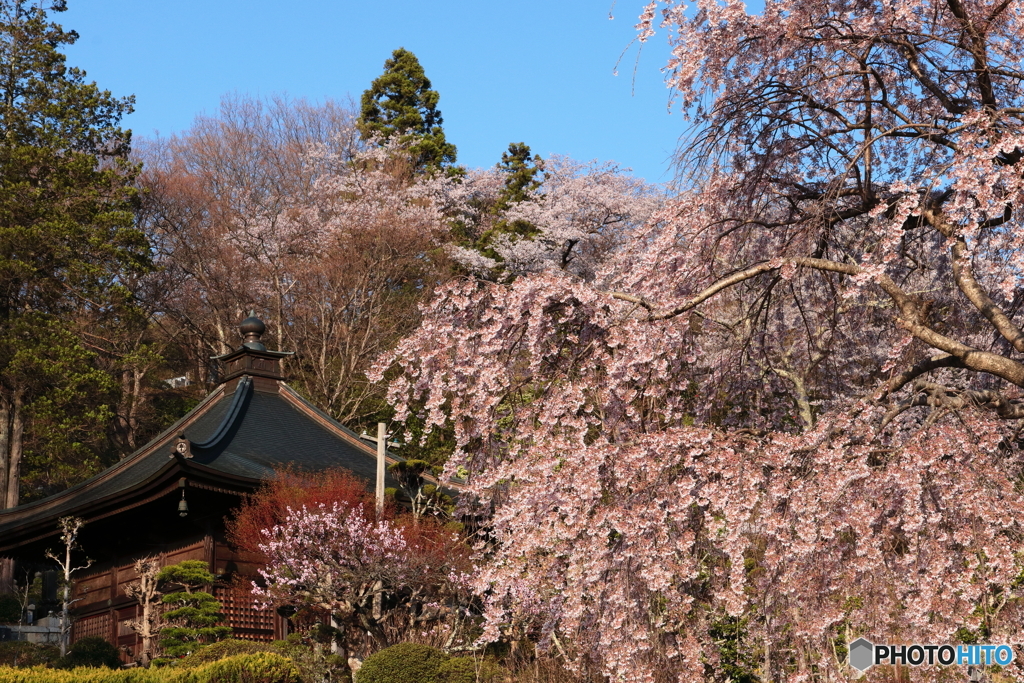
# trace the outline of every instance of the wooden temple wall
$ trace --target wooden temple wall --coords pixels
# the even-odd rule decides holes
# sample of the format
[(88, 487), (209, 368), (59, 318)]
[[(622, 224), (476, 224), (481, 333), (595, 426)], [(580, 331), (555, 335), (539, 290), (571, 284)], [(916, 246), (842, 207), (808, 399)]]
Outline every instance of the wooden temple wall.
[[(285, 637), (287, 630), (286, 621), (271, 608), (259, 610), (249, 592), (229, 584), (228, 579), (233, 576), (255, 576), (259, 565), (240, 556), (226, 544), (208, 537), (157, 553), (162, 567), (188, 560), (202, 560), (207, 562), (212, 573), (225, 583), (215, 583), (211, 592), (221, 604), (226, 624), (233, 627), (233, 638), (267, 642)], [(91, 570), (75, 579), (72, 594), (74, 600), (72, 642), (91, 636), (100, 636), (122, 649), (124, 661), (131, 661), (142, 641), (130, 626), (130, 622), (141, 615), (139, 604), (125, 594), (125, 587), (138, 579), (133, 561)]]

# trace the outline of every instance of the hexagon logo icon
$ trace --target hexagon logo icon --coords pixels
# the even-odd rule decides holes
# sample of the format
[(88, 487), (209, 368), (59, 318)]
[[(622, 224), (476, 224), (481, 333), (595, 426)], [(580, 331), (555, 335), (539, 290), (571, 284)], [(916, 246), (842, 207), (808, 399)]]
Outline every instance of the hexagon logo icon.
[(873, 643), (864, 638), (859, 638), (849, 644), (849, 662), (852, 667), (862, 672), (873, 666), (874, 649)]

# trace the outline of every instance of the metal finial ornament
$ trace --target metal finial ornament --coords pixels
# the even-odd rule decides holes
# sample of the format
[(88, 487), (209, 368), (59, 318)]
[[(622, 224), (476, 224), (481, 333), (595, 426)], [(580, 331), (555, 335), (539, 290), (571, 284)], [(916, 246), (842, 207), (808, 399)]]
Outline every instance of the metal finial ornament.
[(266, 330), (266, 326), (263, 321), (256, 317), (255, 311), (251, 310), (248, 317), (240, 323), (239, 330), (243, 336), (243, 342), (242, 346), (251, 350), (260, 351), (266, 351), (265, 345), (261, 342), (261, 338)]

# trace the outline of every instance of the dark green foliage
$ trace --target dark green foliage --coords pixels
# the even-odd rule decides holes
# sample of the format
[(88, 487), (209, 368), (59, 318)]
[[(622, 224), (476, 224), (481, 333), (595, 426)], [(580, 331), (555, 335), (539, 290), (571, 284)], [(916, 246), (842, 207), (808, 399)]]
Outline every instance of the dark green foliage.
[(7, 642), (0, 642), (0, 666), (30, 667), (40, 665), (48, 665), (56, 661), (59, 657), (59, 648), (53, 645), (32, 643), (24, 641), (11, 641)]
[(65, 1), (0, 0), (0, 444), (0, 507), (17, 501), (20, 472), (31, 487), (66, 486), (96, 471), (111, 412), (113, 382), (96, 374), (93, 356), (81, 339), (92, 315), (116, 316), (132, 306), (125, 283), (151, 266), (147, 241), (134, 222), (136, 167), (127, 161), (131, 135), (117, 127), (122, 116), (132, 110), (132, 98), (118, 99), (85, 80), (85, 72), (67, 66), (59, 47), (76, 42), (78, 35), (49, 20), (48, 13), (65, 11)]
[(25, 314), (12, 321), (11, 334), (19, 338), (19, 344), (8, 356), (7, 375), (22, 378), (23, 385), (31, 388), (32, 399), (25, 407), (25, 417), (32, 427), (24, 439), (24, 469), (22, 477), (24, 500), (29, 501), (60, 491), (96, 473), (110, 463), (101, 458), (106, 442), (106, 428), (113, 415), (112, 407), (117, 389), (115, 379), (95, 366), (96, 354), (85, 347), (81, 338), (56, 319), (45, 315)]
[(718, 670), (719, 678), (740, 683), (756, 683), (760, 680), (756, 673), (759, 667), (758, 653), (750, 642), (745, 640), (747, 620), (733, 617), (724, 617), (711, 626), (709, 633), (719, 647), (719, 661)]
[(414, 517), (418, 518), (429, 513), (449, 513), (453, 502), (450, 496), (446, 495), (426, 479), (425, 475), (430, 474), (436, 476), (441, 472), (441, 466), (432, 466), (429, 462), (422, 460), (409, 459), (397, 462), (390, 467), (392, 474), (397, 480), (403, 493), (407, 496), (411, 504)]
[(80, 639), (72, 645), (67, 655), (56, 662), (53, 667), (63, 669), (72, 669), (78, 667), (99, 667), (118, 668), (122, 665), (117, 647), (107, 641), (103, 637), (93, 636)]
[(410, 643), (401, 643), (376, 652), (367, 658), (355, 676), (355, 683), (446, 683), (441, 675), (441, 666), (449, 659), (448, 655), (437, 649), (425, 645)]
[(22, 612), (20, 601), (16, 595), (8, 593), (0, 594), (0, 623), (16, 623), (20, 621)]
[(213, 583), (215, 577), (209, 571), (205, 562), (198, 560), (190, 560), (163, 568), (157, 577), (160, 582), (180, 586), (180, 590), (164, 595), (163, 601), (170, 609), (162, 614), (162, 618), (168, 625), (161, 630), (160, 646), (166, 656), (173, 657), (189, 655), (207, 644), (222, 640), (232, 633), (231, 627), (218, 625), (224, 618), (220, 611), (221, 604), (209, 593), (198, 589)]
[(431, 84), (416, 56), (403, 48), (398, 48), (385, 63), (385, 70), (362, 95), (358, 128), (364, 138), (376, 137), (383, 142), (396, 136), (408, 145), (418, 171), (431, 171), (454, 165), (456, 157), (456, 147), (446, 141), (442, 126), (443, 118), (437, 107), (439, 94), (431, 88)]
[(504, 175), (504, 182), (493, 210), (496, 216), (504, 213), (514, 204), (529, 200), (532, 193), (539, 189), (543, 182), (544, 161), (539, 155), (531, 155), (531, 148), (523, 142), (510, 143), (508, 150), (502, 154), (502, 158), (497, 169)]
[(473, 246), (482, 253), (500, 263), (503, 259), (492, 247), (493, 242), (498, 235), (509, 235), (521, 238), (531, 238), (540, 231), (531, 223), (520, 219), (508, 220), (503, 215), (515, 204), (532, 200), (534, 191), (540, 188), (543, 181), (543, 161), (539, 155), (531, 156), (530, 147), (524, 143), (510, 143), (508, 151), (504, 152), (498, 170), (504, 175), (504, 182), (495, 204), (489, 212), (496, 217), (492, 227), (481, 235)]

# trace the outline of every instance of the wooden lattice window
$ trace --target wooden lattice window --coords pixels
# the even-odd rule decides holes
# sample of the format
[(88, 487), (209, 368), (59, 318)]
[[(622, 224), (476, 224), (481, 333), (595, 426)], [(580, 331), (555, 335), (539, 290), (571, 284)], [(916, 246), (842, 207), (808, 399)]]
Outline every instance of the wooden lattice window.
[(77, 641), (87, 637), (96, 636), (100, 636), (106, 640), (110, 640), (110, 616), (107, 612), (100, 614), (80, 619), (73, 624), (73, 641)]
[(274, 613), (272, 608), (262, 609), (258, 608), (252, 595), (245, 591), (230, 587), (214, 586), (214, 595), (221, 604), (221, 611), (226, 617), (226, 624), (235, 629), (232, 637), (240, 639), (268, 642), (274, 640)]

